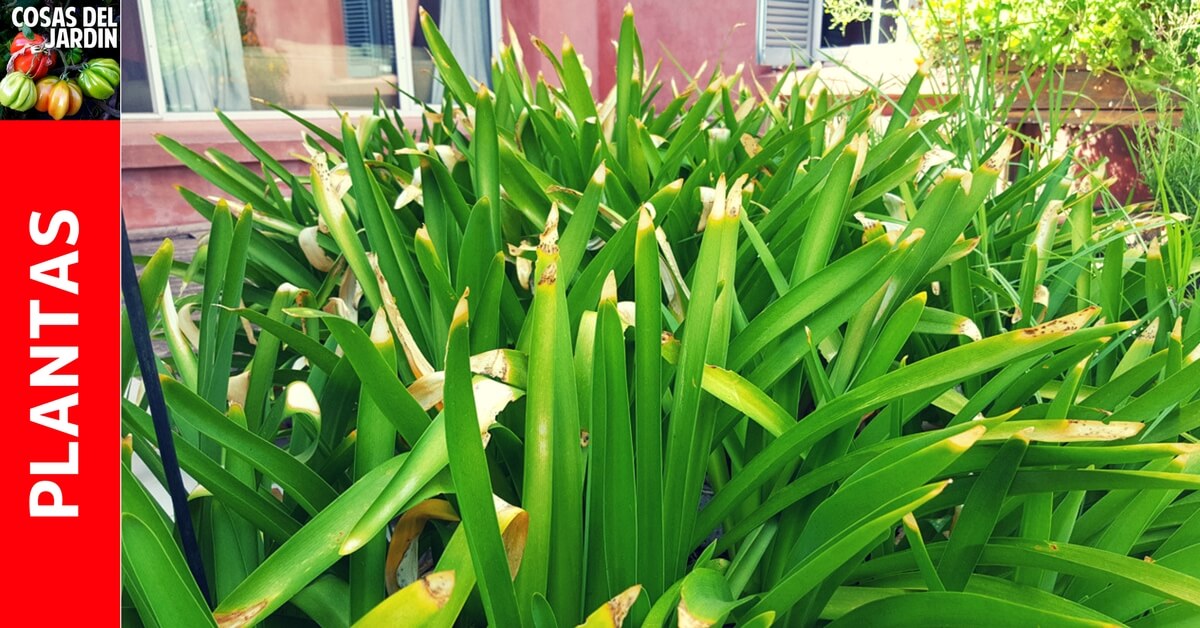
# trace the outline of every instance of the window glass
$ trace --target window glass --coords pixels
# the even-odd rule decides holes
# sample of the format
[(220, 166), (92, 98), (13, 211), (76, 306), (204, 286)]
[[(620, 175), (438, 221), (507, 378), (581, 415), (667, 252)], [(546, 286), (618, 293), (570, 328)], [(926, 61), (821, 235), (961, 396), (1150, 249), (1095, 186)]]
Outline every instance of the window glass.
[(206, 112), (216, 108), (237, 112), (266, 107), (255, 99), (271, 101), (293, 109), (327, 108), (332, 105), (345, 108), (369, 106), (377, 90), (394, 100), (395, 91), (387, 84), (396, 82), (394, 40), (390, 0), (311, 0), (301, 3), (290, 0), (156, 0), (143, 6), (154, 15), (141, 17), (153, 31), (153, 41), (159, 64), (166, 112)]
[(896, 14), (897, 8), (895, 0), (883, 0), (882, 5), (883, 10), (880, 19), (879, 39), (880, 43), (889, 43), (899, 41), (899, 22)]
[(830, 14), (823, 11), (822, 16), (821, 40), (820, 47), (825, 48), (833, 48), (870, 43), (870, 32), (871, 24), (870, 20), (855, 21), (844, 25), (834, 25)]
[[(442, 92), (419, 25), (418, 8), (428, 10), (468, 75), (486, 79), (491, 65), (490, 0), (207, 0), (123, 0), (125, 23), (122, 59), (126, 69), (125, 110), (131, 112), (208, 112), (216, 108), (231, 112), (268, 109), (263, 100), (295, 110), (371, 108), (378, 92), (387, 105), (396, 106), (410, 94), (421, 102), (440, 103)], [(156, 105), (151, 80), (156, 66), (161, 82), (160, 102)], [(397, 73), (397, 45), (403, 46), (401, 61), (412, 65)], [(408, 32), (396, 34), (397, 24), (406, 24)]]
[(142, 32), (140, 11), (137, 0), (122, 0), (121, 7), (121, 86), (120, 95), (122, 112), (146, 113), (154, 111)]
[[(900, 40), (899, 21), (897, 17), (897, 0), (868, 0), (864, 3), (870, 8), (869, 15), (861, 20), (853, 21), (845, 25), (835, 25), (830, 14), (822, 10), (821, 48), (835, 48), (868, 44), (892, 43)], [(877, 28), (877, 32), (873, 32), (873, 28)]]

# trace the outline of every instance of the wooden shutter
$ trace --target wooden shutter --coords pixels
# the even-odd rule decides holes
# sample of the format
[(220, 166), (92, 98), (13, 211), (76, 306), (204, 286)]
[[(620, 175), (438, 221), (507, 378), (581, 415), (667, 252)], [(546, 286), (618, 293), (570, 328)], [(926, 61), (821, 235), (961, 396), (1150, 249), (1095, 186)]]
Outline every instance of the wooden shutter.
[(814, 33), (819, 27), (818, 12), (819, 0), (759, 0), (759, 7), (757, 36), (758, 62), (763, 65), (786, 66), (794, 61), (798, 64), (807, 64), (813, 56)]

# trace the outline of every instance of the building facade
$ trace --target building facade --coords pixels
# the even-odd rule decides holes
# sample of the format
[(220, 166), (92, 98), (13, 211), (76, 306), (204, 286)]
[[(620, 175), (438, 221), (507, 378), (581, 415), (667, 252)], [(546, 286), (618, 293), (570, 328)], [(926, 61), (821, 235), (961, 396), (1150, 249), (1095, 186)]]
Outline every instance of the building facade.
[[(199, 151), (214, 150), (245, 163), (253, 160), (213, 112), (217, 109), (272, 154), (300, 172), (302, 163), (288, 156), (301, 151), (299, 125), (265, 103), (275, 103), (327, 128), (337, 128), (337, 111), (353, 113), (370, 108), (376, 97), (416, 119), (420, 101), (437, 105), (442, 96), (418, 21), (422, 9), (436, 21), (468, 75), (486, 78), (493, 51), (512, 35), (521, 43), (528, 68), (556, 82), (552, 67), (529, 42), (536, 35), (556, 51), (567, 36), (592, 72), (592, 90), (602, 98), (614, 85), (615, 42), (627, 0), (122, 0), (123, 203), (131, 230), (179, 227), (204, 222), (175, 192), (178, 184), (208, 195), (216, 191), (164, 152), (154, 138), (163, 133)], [(832, 27), (820, 0), (633, 0), (632, 5), (648, 66), (661, 62), (660, 78), (682, 89), (688, 74), (720, 68), (728, 73), (741, 66), (744, 77), (771, 86), (781, 67), (823, 58), (852, 69), (829, 67), (827, 81), (851, 90), (864, 87), (859, 77), (899, 88), (915, 70), (918, 52), (909, 42), (901, 21), (889, 15), (897, 0), (869, 0), (867, 17), (844, 28)]]

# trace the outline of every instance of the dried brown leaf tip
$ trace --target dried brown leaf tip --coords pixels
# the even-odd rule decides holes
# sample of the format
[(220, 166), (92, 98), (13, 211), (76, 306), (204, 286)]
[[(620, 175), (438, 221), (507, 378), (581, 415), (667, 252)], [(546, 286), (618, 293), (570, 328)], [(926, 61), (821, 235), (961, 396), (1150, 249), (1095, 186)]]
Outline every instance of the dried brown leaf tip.
[(539, 246), (539, 250), (549, 254), (557, 253), (558, 249), (557, 243), (559, 236), (558, 230), (559, 218), (558, 204), (552, 204), (547, 216), (545, 227), (540, 237)]
[(749, 157), (753, 157), (761, 152), (762, 149), (759, 140), (748, 134), (744, 133), (738, 138), (743, 148)]
[(617, 302), (617, 284), (615, 276), (615, 271), (610, 271), (606, 277), (602, 287), (601, 302), (610, 302), (614, 304)]
[(708, 628), (712, 624), (696, 618), (688, 609), (685, 602), (682, 600), (677, 609), (678, 623), (679, 628)]
[(511, 366), (508, 358), (502, 350), (497, 349), (471, 357), (471, 368), (473, 372), (483, 374), (502, 381), (507, 381)]
[(468, 302), (469, 288), (463, 290), (463, 294), (456, 304), (453, 314), (451, 323), (451, 327), (466, 325), (469, 317), (469, 309)]
[(642, 589), (641, 585), (634, 585), (611, 599), (607, 604), (612, 616), (613, 625), (618, 628), (622, 625), (628, 614), (631, 608), (641, 594)]
[(988, 159), (985, 164), (985, 167), (995, 172), (999, 172), (1012, 160), (1012, 153), (1015, 141), (1015, 137), (1009, 134), (1000, 146)]
[(743, 192), (747, 185), (748, 175), (741, 175), (734, 183), (729, 190), (726, 202), (726, 215), (731, 218), (736, 218), (741, 214), (743, 203)]
[(318, 270), (324, 272), (330, 271), (333, 267), (336, 260), (330, 257), (318, 243), (318, 232), (319, 228), (316, 226), (311, 226), (301, 230), (297, 237), (299, 245), (309, 264)]
[(687, 600), (682, 597), (676, 609), (679, 628), (709, 628), (717, 624), (711, 619), (705, 616), (700, 612), (694, 613), (688, 607)]
[(638, 231), (641, 232), (652, 231), (654, 228), (654, 221), (655, 210), (652, 204), (646, 203), (639, 208), (638, 227)]
[(1083, 327), (1100, 309), (1096, 306), (1091, 306), (1081, 311), (1022, 330), (1022, 336), (1027, 337), (1038, 337), (1058, 333), (1068, 333), (1076, 331)]

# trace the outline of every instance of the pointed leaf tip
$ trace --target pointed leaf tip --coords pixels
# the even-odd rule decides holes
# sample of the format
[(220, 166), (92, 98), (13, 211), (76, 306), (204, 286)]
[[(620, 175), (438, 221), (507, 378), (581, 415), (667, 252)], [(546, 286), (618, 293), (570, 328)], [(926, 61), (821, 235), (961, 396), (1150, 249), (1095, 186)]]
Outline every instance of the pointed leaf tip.
[(469, 287), (464, 289), (462, 296), (458, 301), (455, 307), (451, 323), (451, 328), (461, 327), (467, 324), (469, 316), (469, 308), (468, 303)]
[(602, 185), (605, 183), (607, 172), (606, 164), (602, 161), (601, 162), (593, 173), (591, 180), (598, 185)]
[(654, 229), (654, 224), (653, 219), (654, 213), (654, 209), (653, 205), (649, 203), (644, 203), (639, 210), (638, 231), (641, 232), (649, 231)]
[(602, 289), (601, 298), (601, 302), (607, 302), (616, 303), (617, 299), (617, 284), (614, 270), (610, 270), (605, 279)]

